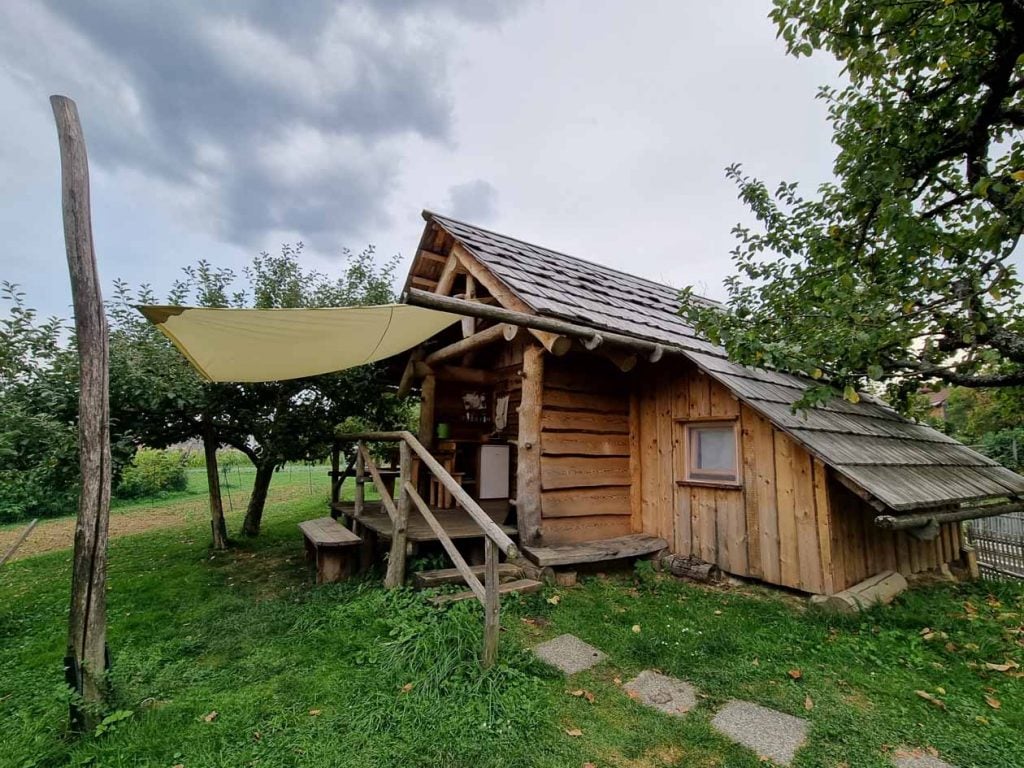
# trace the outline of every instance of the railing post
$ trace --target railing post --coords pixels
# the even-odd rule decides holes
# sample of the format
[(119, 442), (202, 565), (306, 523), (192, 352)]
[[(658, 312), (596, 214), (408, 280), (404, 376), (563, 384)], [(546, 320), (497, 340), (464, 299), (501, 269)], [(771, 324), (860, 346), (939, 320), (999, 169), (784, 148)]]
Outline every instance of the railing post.
[(500, 627), (499, 620), (499, 612), (500, 604), (498, 567), (499, 561), (499, 551), (497, 543), (490, 538), (485, 536), (485, 603), (484, 646), (482, 660), (483, 668), (489, 668), (496, 662)]
[(405, 569), (407, 538), (407, 528), (409, 513), (412, 501), (404, 483), (411, 479), (412, 469), (412, 461), (410, 447), (406, 441), (402, 440), (399, 444), (400, 452), (400, 472), (398, 482), (395, 486), (400, 490), (396, 503), (397, 512), (393, 527), (392, 539), (387, 570), (384, 584), (386, 588), (400, 587), (405, 581)]
[(340, 453), (341, 449), (339, 440), (335, 439), (333, 443), (331, 457), (331, 505), (339, 503), (340, 499), (340, 493), (343, 480), (340, 476)]
[(356, 483), (354, 499), (354, 514), (357, 518), (362, 515), (364, 506), (365, 492), (365, 465), (363, 456), (364, 446), (363, 441), (358, 441), (356, 447), (357, 452), (355, 470), (355, 479)]

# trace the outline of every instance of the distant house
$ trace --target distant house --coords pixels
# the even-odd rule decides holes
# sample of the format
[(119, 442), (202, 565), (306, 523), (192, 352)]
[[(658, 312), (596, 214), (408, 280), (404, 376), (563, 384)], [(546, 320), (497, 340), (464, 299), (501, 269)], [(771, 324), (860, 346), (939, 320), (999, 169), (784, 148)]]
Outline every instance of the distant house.
[(949, 387), (944, 387), (936, 391), (925, 388), (919, 393), (927, 399), (928, 407), (928, 416), (937, 420), (945, 420), (947, 402), (951, 391)]
[[(881, 402), (866, 395), (857, 405), (838, 398), (802, 414), (791, 409), (808, 383), (796, 376), (731, 364), (723, 350), (699, 337), (678, 314), (678, 292), (673, 288), (427, 212), (426, 226), (405, 287), (567, 322), (584, 332), (565, 334), (543, 331), (480, 334), (491, 324), (476, 317), (450, 327), (410, 354), (403, 381), (420, 387), (423, 400), (420, 438), (475, 497), (487, 502), (497, 517), (515, 527), (524, 553), (540, 564), (574, 563), (658, 549), (696, 555), (730, 573), (813, 593), (834, 593), (888, 568), (909, 574), (936, 568), (961, 558), (960, 524), (948, 521), (924, 536), (880, 527), (875, 517), (947, 512), (966, 503), (992, 499), (1014, 500), (1024, 492), (1024, 479), (932, 428), (907, 420)], [(464, 336), (488, 341), (459, 354)]]

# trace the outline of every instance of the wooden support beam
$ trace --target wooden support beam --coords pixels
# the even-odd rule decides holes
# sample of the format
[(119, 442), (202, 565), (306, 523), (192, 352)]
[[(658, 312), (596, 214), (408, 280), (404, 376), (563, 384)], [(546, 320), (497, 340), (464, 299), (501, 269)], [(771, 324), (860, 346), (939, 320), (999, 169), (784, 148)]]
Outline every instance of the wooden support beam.
[(448, 256), (428, 250), (422, 249), (418, 253), (419, 258), (424, 261), (429, 261), (439, 265), (444, 266), (448, 260)]
[(458, 357), (507, 338), (506, 333), (506, 326), (502, 323), (485, 329), (454, 343), (433, 352), (426, 357), (424, 361), (428, 366), (433, 366), (450, 359)]
[(1024, 511), (1024, 503), (1020, 501), (1006, 504), (968, 507), (944, 511), (927, 512), (896, 516), (892, 515), (881, 515), (874, 518), (875, 525), (886, 530), (904, 530), (928, 526), (933, 522), (937, 524), (983, 518)]
[[(530, 312), (530, 308), (512, 292), (467, 250), (460, 243), (455, 243), (452, 248), (451, 253), (458, 258), (463, 269), (474, 278), (478, 285), (486, 289), (498, 302), (503, 307), (507, 307), (511, 310), (525, 313)], [(531, 333), (543, 344), (548, 351), (557, 356), (563, 355), (569, 350), (564, 342), (556, 341), (557, 331), (553, 334), (540, 329), (531, 329)]]
[(485, 538), (485, 574), (484, 587), (485, 591), (484, 612), (484, 646), (482, 658), (482, 665), (485, 669), (493, 666), (497, 657), (500, 627), (499, 612), (500, 608), (499, 577), (498, 569), (499, 559), (499, 551), (497, 545), (490, 538)]
[(541, 430), (544, 370), (544, 357), (542, 348), (531, 344), (524, 350), (521, 399), (519, 410), (519, 427), (517, 445), (517, 462), (516, 505), (520, 542), (527, 546), (537, 543), (540, 537), (542, 508), (541, 491)]
[(456, 366), (439, 366), (435, 368), (428, 365), (423, 361), (415, 365), (416, 376), (422, 377), (433, 376), (436, 380), (453, 381), (481, 385), (491, 385), (497, 382), (498, 376), (494, 371)]
[(510, 309), (504, 306), (492, 306), (424, 292), (412, 288), (408, 292), (408, 303), (417, 306), (421, 306), (458, 314), (468, 315), (521, 326), (534, 331), (544, 331), (552, 334), (592, 341), (595, 336), (600, 336), (604, 345), (628, 348), (650, 355), (655, 354), (659, 348), (666, 352), (676, 352), (674, 348), (646, 340), (606, 331), (599, 331), (569, 322), (535, 314), (530, 314), (526, 311)]
[(420, 288), (432, 291), (437, 287), (439, 281), (417, 275), (413, 275), (411, 279), (411, 284)]
[(592, 351), (598, 348), (604, 341), (603, 337), (599, 334), (595, 333), (592, 337), (582, 339), (582, 343), (585, 349), (589, 351)]
[(400, 454), (400, 471), (397, 485), (398, 495), (388, 562), (384, 583), (385, 588), (396, 588), (402, 586), (405, 580), (408, 519), (412, 501), (408, 489), (412, 471), (411, 451), (409, 445), (404, 441), (399, 444)]
[(604, 349), (601, 353), (620, 369), (624, 374), (635, 368), (638, 362), (638, 356), (634, 353), (627, 351), (612, 349)]
[(410, 353), (399, 384), (397, 392), (397, 396), (401, 398), (407, 397), (416, 379), (416, 363), (420, 362), (424, 354), (422, 348), (418, 348)]
[(435, 294), (446, 296), (450, 293), (456, 276), (460, 268), (460, 262), (455, 253), (450, 254), (434, 289)]

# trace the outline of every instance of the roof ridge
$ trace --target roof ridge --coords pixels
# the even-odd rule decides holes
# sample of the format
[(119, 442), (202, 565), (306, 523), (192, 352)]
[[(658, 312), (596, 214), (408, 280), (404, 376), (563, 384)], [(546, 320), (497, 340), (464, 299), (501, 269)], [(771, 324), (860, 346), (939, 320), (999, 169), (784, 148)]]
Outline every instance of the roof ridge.
[[(680, 293), (682, 289), (665, 283), (573, 255), (515, 237), (465, 221), (424, 209), (422, 213), (423, 218), (428, 221), (435, 218), (472, 228), (485, 233), (496, 236), (536, 249), (549, 252), (566, 259), (590, 266), (595, 267), (648, 284)], [(719, 301), (694, 293), (695, 298), (701, 301), (716, 305), (722, 305)]]

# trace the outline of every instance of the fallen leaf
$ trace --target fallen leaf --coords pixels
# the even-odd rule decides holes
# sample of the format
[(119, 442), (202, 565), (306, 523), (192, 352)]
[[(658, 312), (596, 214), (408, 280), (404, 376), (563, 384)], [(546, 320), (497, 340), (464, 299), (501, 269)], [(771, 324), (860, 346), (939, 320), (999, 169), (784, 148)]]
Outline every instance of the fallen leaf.
[(972, 615), (977, 613), (977, 608), (969, 601), (964, 603), (964, 608), (965, 612)]
[(1001, 709), (1001, 701), (989, 695), (985, 695), (984, 698), (986, 702), (991, 708), (996, 709)]
[(799, 668), (795, 668), (789, 670), (787, 674), (794, 681), (802, 679), (802, 672)]
[(413, 683), (407, 683), (401, 687), (401, 692), (404, 693), (408, 693), (414, 688)]
[(308, 714), (311, 716), (318, 716), (322, 714), (322, 710), (318, 709), (310, 709)]
[(574, 691), (568, 691), (568, 693), (572, 696), (577, 697), (581, 697), (585, 694), (583, 689), (578, 689)]
[(997, 664), (989, 662), (986, 662), (984, 666), (989, 670), (1001, 672), (1007, 672), (1012, 669), (1016, 669), (1020, 666), (1015, 662), (1011, 660), (1007, 660), (1005, 664)]
[(805, 696), (804, 706), (805, 710), (809, 711), (814, 708), (814, 703), (810, 695)]
[(640, 696), (638, 692), (634, 690), (629, 690), (628, 689), (627, 694), (631, 699), (635, 700), (639, 700)]
[(573, 728), (571, 729), (566, 729), (565, 732), (568, 736), (575, 737), (581, 737), (583, 734), (582, 730), (578, 728)]
[(595, 764), (591, 762), (588, 762), (583, 764), (582, 768), (597, 768), (596, 764)]
[(937, 693), (941, 695), (945, 695), (946, 694), (946, 690), (942, 687), (941, 686), (936, 688)]
[(587, 702), (591, 704), (595, 703), (595, 698), (594, 694), (588, 691), (584, 691), (584, 697)]
[(716, 610), (713, 612), (715, 616), (722, 615), (722, 611), (720, 610)]
[(561, 597), (560, 595), (554, 595), (547, 599), (548, 604), (557, 605), (560, 603)]
[(759, 665), (759, 660), (756, 656), (752, 661), (752, 665), (756, 667), (760, 666)]
[(982, 716), (976, 716), (975, 720), (979, 723), (985, 725), (989, 725), (990, 721), (986, 718)]
[(613, 683), (618, 686), (622, 686), (622, 682), (621, 677), (617, 676), (613, 678)]
[(952, 653), (957, 652), (958, 648), (955, 643), (951, 642), (947, 642), (945, 646), (945, 651)]
[(203, 716), (204, 722), (210, 723), (217, 719), (219, 713), (216, 711), (212, 711)]
[(944, 710), (946, 706), (944, 702), (936, 697), (932, 694), (926, 691), (920, 690), (915, 690), (916, 695), (937, 707)]
[(638, 624), (636, 624), (632, 626), (632, 632), (638, 634), (641, 632), (641, 626)]

